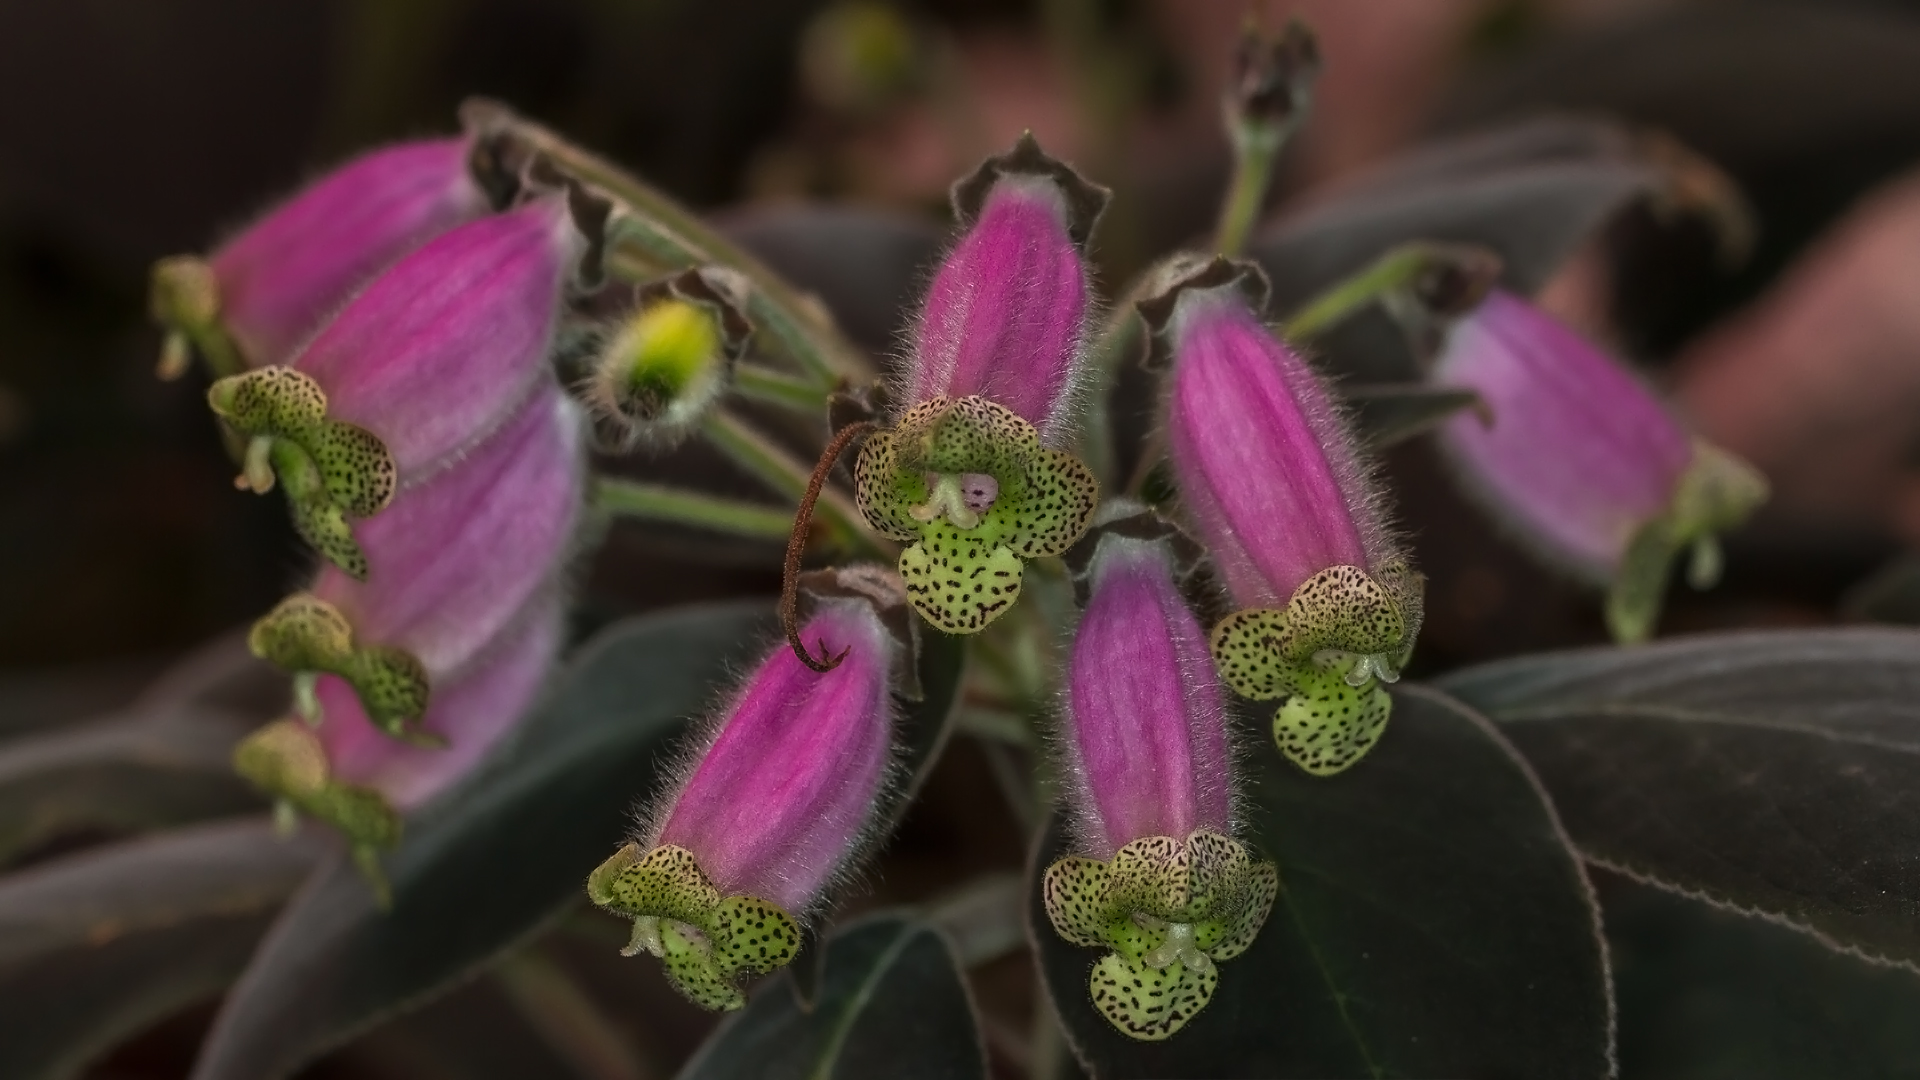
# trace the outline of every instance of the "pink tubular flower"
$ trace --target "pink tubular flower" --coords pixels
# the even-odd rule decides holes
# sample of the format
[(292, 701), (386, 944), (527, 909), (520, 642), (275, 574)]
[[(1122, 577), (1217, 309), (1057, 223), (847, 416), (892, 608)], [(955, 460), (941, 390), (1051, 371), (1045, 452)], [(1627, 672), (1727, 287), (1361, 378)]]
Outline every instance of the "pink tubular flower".
[[(488, 212), (486, 197), (467, 171), (468, 139), (452, 138), (404, 143), (366, 153), (325, 175), (261, 217), (204, 261), (190, 257), (165, 260), (156, 268), (155, 299), (159, 315), (207, 352), (236, 351), (215, 361), (223, 367), (252, 367), (285, 363), (305, 340), (358, 289), (392, 263), (435, 236)], [(175, 342), (175, 370), (184, 359), (183, 342)]]
[(258, 492), (284, 484), (301, 533), (322, 555), (356, 577), (365, 577), (368, 565), (348, 519), (379, 514), (399, 486), (418, 483), (488, 436), (549, 376), (547, 356), (559, 311), (560, 289), (572, 260), (586, 248), (561, 199), (548, 197), (450, 231), (402, 260), (366, 288), (285, 367), (265, 367), (217, 381), (209, 392), (209, 402), (230, 428), (250, 439), (244, 482)]
[(1232, 765), (1222, 699), (1202, 632), (1175, 585), (1174, 532), (1143, 509), (1109, 507), (1108, 520), (1095, 531), (1085, 575), (1087, 598), (1072, 650), (1061, 737), (1072, 788), (1080, 854), (1057, 859), (1043, 877), (1043, 900), (1055, 930), (1074, 944), (1109, 950), (1093, 967), (1088, 988), (1095, 1006), (1121, 1031), (1140, 1040), (1165, 1039), (1206, 1005), (1220, 977), (1215, 963), (1236, 956), (1253, 942), (1277, 894), (1277, 872), (1271, 862), (1258, 862), (1231, 834)]
[(1435, 382), (1475, 390), (1486, 408), (1454, 416), (1440, 430), (1440, 443), (1473, 493), (1542, 555), (1588, 580), (1611, 586), (1607, 618), (1617, 637), (1635, 641), (1651, 632), (1673, 555), (1690, 546), (1696, 552), (1692, 578), (1703, 588), (1718, 574), (1714, 533), (1738, 524), (1765, 497), (1765, 482), (1746, 465), (1693, 437), (1661, 402), (1627, 370), (1568, 328), (1519, 298), (1497, 291), (1451, 328), (1433, 372)]
[(1008, 170), (992, 179), (976, 216), (934, 276), (915, 330), (905, 401), (918, 403), (940, 397), (982, 396), (1005, 407), (1035, 426), (1046, 444), (1056, 445), (1070, 423), (1089, 307), (1087, 272), (1073, 233), (1069, 197), (1056, 176)]
[(808, 667), (784, 644), (774, 649), (748, 678), (717, 723), (702, 737), (681, 782), (656, 808), (652, 829), (597, 868), (587, 886), (595, 903), (635, 919), (630, 955), (644, 949), (662, 958), (673, 981), (691, 999), (710, 1008), (736, 1008), (745, 1002), (738, 983), (748, 971), (768, 971), (785, 964), (799, 946), (797, 919), (817, 904), (830, 881), (855, 852), (886, 782), (891, 755), (894, 678), (904, 647), (883, 620), (874, 600), (847, 596), (822, 600), (802, 633), (845, 660), (824, 674)]
[(1065, 698), (1063, 743), (1076, 796), (1081, 842), (1086, 853), (1104, 862), (1129, 842), (1152, 835), (1184, 838), (1196, 830), (1229, 833), (1231, 772), (1222, 699), (1204, 632), (1174, 586), (1171, 553), (1165, 543), (1110, 535), (1102, 537), (1090, 568), (1090, 596), (1074, 640)]
[(1169, 363), (1166, 379), (1168, 449), (1184, 509), (1208, 548), (1230, 595), (1242, 608), (1215, 627), (1211, 641), (1221, 677), (1243, 697), (1285, 700), (1275, 718), (1275, 738), (1284, 754), (1309, 772), (1324, 775), (1342, 771), (1363, 756), (1383, 732), (1392, 704), (1381, 683), (1394, 681), (1410, 653), (1421, 616), (1420, 581), (1392, 542), (1354, 444), (1325, 387), (1303, 359), (1261, 324), (1267, 282), (1253, 265), (1219, 259), (1173, 268), (1170, 287), (1140, 305)]

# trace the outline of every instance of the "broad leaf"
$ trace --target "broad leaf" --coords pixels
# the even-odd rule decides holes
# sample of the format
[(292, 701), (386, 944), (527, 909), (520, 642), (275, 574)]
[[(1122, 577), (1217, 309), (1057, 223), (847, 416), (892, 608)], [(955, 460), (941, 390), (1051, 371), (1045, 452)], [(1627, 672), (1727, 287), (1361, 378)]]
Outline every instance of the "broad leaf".
[[(1595, 905), (1581, 869), (1541, 792), (1519, 759), (1485, 720), (1433, 690), (1401, 687), (1383, 740), (1360, 764), (1334, 778), (1314, 778), (1284, 762), (1264, 733), (1245, 758), (1246, 841), (1278, 865), (1282, 890), (1265, 925), (1247, 952), (1219, 964), (1220, 982), (1209, 1003), (1186, 1027), (1162, 1043), (1138, 1043), (1121, 1035), (1089, 1004), (1088, 976), (1099, 952), (1069, 945), (1053, 930), (1031, 883), (1028, 916), (1049, 992), (1077, 1053), (1096, 1077), (1289, 1077), (1472, 1076), (1603, 1077), (1611, 1072), (1611, 1003)], [(1062, 823), (1056, 819), (1031, 870), (1036, 875), (1064, 850)]]
[[(195, 1075), (201, 1079), (282, 1077), (328, 1047), (396, 1012), (414, 1006), (487, 965), (582, 899), (586, 874), (625, 838), (632, 806), (653, 790), (673, 735), (717, 701), (724, 684), (754, 653), (773, 644), (772, 603), (756, 601), (669, 611), (617, 624), (588, 645), (508, 753), (410, 822), (398, 852), (386, 862), (395, 897), (390, 913), (378, 910), (366, 885), (344, 857), (328, 865), (282, 916), (216, 1022)], [(928, 699), (905, 713), (925, 769), (939, 744), (958, 675), (959, 649), (931, 642), (921, 674)]]
[(5, 1016), (6, 1037), (0, 1040), (0, 1075), (21, 1079), (69, 1075), (119, 1040), (192, 1003), (217, 994), (238, 975), (273, 914), (332, 845), (311, 827), (290, 841), (279, 839), (263, 818), (198, 826), (88, 851), (0, 879), (0, 1016)]
[(880, 913), (838, 928), (826, 938), (824, 968), (816, 1001), (804, 1009), (785, 975), (762, 987), (746, 1008), (723, 1023), (681, 1074), (684, 1080), (863, 1080), (870, 1077), (910, 1077), (920, 1080), (985, 1078), (987, 1064), (974, 1012), (950, 946), (930, 925), (900, 915)]
[(1703, 636), (1630, 649), (1598, 649), (1532, 656), (1465, 670), (1443, 681), (1445, 688), (1487, 712), (1534, 765), (1583, 855), (1647, 880), (1776, 917), (1850, 949), (1920, 967), (1920, 878), (1912, 872), (1920, 841), (1920, 632), (1864, 629)]
[(1770, 1080), (1911, 1078), (1920, 1072), (1920, 975), (1836, 953), (1785, 927), (1623, 881), (1603, 890), (1620, 1013), (1620, 1057), (1624, 1075), (1649, 1080)]
[(262, 799), (234, 775), (229, 761), (233, 744), (245, 731), (245, 723), (229, 715), (189, 704), (155, 715), (132, 714), (76, 726), (68, 725), (0, 744), (0, 863), (42, 842), (68, 833), (134, 831), (262, 808)]

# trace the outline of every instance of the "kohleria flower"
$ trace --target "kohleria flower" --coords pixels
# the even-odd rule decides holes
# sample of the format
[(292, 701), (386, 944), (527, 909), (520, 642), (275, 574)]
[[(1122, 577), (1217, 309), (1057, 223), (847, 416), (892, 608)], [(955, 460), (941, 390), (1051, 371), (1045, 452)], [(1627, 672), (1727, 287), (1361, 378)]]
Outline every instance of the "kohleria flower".
[(1394, 543), (1353, 441), (1324, 384), (1303, 359), (1262, 325), (1267, 282), (1253, 265), (1219, 259), (1176, 269), (1170, 287), (1140, 305), (1168, 358), (1166, 422), (1168, 449), (1185, 511), (1208, 548), (1237, 610), (1213, 629), (1212, 646), (1221, 676), (1237, 693), (1258, 700), (1284, 698), (1273, 727), (1282, 753), (1312, 774), (1327, 775), (1347, 769), (1379, 740), (1392, 706), (1382, 683), (1395, 681), (1411, 651), (1421, 617), (1421, 580)]
[(439, 234), (488, 212), (487, 199), (468, 171), (468, 139), (452, 138), (405, 143), (369, 152), (328, 173), (270, 211), (204, 259), (187, 255), (164, 260), (155, 267), (153, 301), (156, 316), (169, 327), (162, 369), (169, 376), (184, 370), (189, 342), (225, 371), (284, 363), (357, 290), (403, 256)]
[(976, 633), (1010, 608), (1018, 597), (1025, 559), (1061, 554), (1084, 533), (1097, 499), (1097, 481), (1081, 461), (1057, 447), (1070, 436), (1088, 314), (1087, 278), (1081, 248), (1107, 195), (1041, 152), (1030, 136), (953, 188), (955, 210), (966, 231), (937, 272), (919, 317), (895, 423), (870, 435), (857, 463), (858, 503), (870, 525), (890, 538), (909, 543), (898, 564), (914, 608), (949, 633)]
[(1628, 642), (1648, 637), (1658, 616), (1671, 564), (1678, 553), (1691, 548), (1690, 582), (1706, 588), (1717, 579), (1721, 560), (1715, 534), (1738, 525), (1766, 498), (1766, 481), (1743, 461), (1691, 435), (1660, 400), (1619, 364), (1567, 327), (1515, 296), (1496, 291), (1450, 329), (1431, 376), (1436, 382), (1477, 391), (1485, 408), (1455, 416), (1439, 430), (1440, 443), (1472, 493), (1545, 559), (1609, 588), (1606, 619), (1616, 638)]
[[(1097, 534), (1087, 571), (1088, 597), (1073, 645), (1064, 704), (1061, 739), (1078, 852), (1050, 865), (1043, 881), (1045, 907), (1056, 930), (1074, 944), (1111, 950), (1092, 968), (1090, 989), (1095, 1006), (1121, 1031), (1137, 1039), (1158, 1040), (1174, 1034), (1208, 1003), (1220, 977), (1215, 965), (1247, 949), (1264, 923), (1279, 885), (1273, 863), (1256, 861), (1231, 835), (1232, 765), (1222, 698), (1205, 635), (1175, 585), (1176, 559), (1169, 540), (1133, 526)], [(1153, 520), (1136, 512), (1132, 525)]]
[[(662, 959), (674, 984), (691, 999), (713, 1010), (739, 1008), (745, 1000), (738, 984), (747, 973), (771, 971), (787, 963), (799, 947), (798, 920), (820, 901), (830, 882), (856, 853), (889, 773), (896, 668), (906, 660), (903, 645), (878, 608), (900, 604), (893, 583), (869, 596), (852, 593), (823, 599), (802, 632), (844, 661), (825, 673), (807, 666), (785, 645), (775, 648), (751, 674), (719, 718), (700, 738), (671, 793), (654, 807), (648, 829), (593, 872), (587, 890), (596, 904), (635, 919), (628, 956), (645, 950)], [(856, 569), (837, 572), (842, 580), (876, 582), (879, 578)]]

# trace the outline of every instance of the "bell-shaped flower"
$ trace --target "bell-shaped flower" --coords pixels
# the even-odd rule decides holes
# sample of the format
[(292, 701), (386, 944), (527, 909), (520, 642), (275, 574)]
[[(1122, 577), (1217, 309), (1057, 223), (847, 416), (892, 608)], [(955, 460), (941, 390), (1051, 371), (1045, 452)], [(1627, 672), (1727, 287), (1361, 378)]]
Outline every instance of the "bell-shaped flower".
[(329, 561), (360, 578), (368, 567), (350, 519), (369, 517), (383, 510), (399, 486), (422, 480), (491, 434), (548, 377), (546, 360), (559, 311), (560, 288), (573, 259), (589, 249), (561, 198), (550, 197), (454, 229), (407, 256), (358, 294), (294, 359), (291, 367), (265, 367), (217, 381), (209, 390), (210, 405), (229, 427), (249, 440), (243, 485), (264, 492), (278, 482), (286, 488), (298, 531)]
[(1273, 863), (1257, 860), (1232, 835), (1232, 764), (1223, 699), (1204, 631), (1175, 585), (1178, 560), (1170, 530), (1145, 513), (1135, 512), (1108, 527), (1097, 527), (1085, 573), (1086, 604), (1072, 644), (1060, 734), (1078, 854), (1050, 865), (1043, 879), (1044, 905), (1057, 932), (1075, 944), (1109, 950), (1094, 966), (1089, 982), (1093, 1002), (1117, 1029), (1137, 1039), (1158, 1040), (1174, 1034), (1208, 1003), (1220, 977), (1215, 964), (1242, 953), (1256, 937), (1278, 892)]
[(1329, 775), (1349, 767), (1377, 742), (1391, 712), (1391, 700), (1381, 683), (1394, 682), (1412, 650), (1422, 613), (1422, 578), (1411, 569), (1387, 529), (1382, 508), (1343, 418), (1319, 375), (1260, 321), (1268, 297), (1265, 279), (1253, 265), (1217, 259), (1176, 269), (1167, 288), (1141, 304), (1166, 364), (1166, 443), (1185, 510), (1238, 609), (1214, 628), (1211, 643), (1221, 676), (1234, 691), (1255, 700), (1284, 699), (1273, 726), (1283, 754), (1311, 773)]
[(937, 271), (917, 323), (896, 421), (868, 437), (856, 467), (858, 505), (874, 530), (908, 544), (898, 564), (914, 607), (943, 632), (978, 633), (1017, 600), (1025, 559), (1061, 554), (1084, 533), (1097, 500), (1097, 481), (1081, 461), (1061, 449), (1075, 421), (1089, 310), (1087, 274), (1081, 249), (1108, 195), (1041, 151), (1029, 135), (1013, 151), (990, 160), (953, 189), (956, 216), (967, 230)]
[(189, 342), (225, 371), (284, 363), (349, 297), (391, 264), (437, 235), (488, 212), (488, 200), (468, 170), (469, 141), (462, 137), (404, 143), (369, 152), (331, 171), (267, 213), (207, 257), (183, 256), (163, 260), (154, 270), (153, 312), (169, 329), (162, 369), (167, 376), (184, 370)]
[[(646, 830), (595, 870), (588, 883), (589, 897), (601, 907), (635, 919), (627, 956), (646, 950), (664, 961), (669, 978), (690, 999), (710, 1009), (733, 1009), (745, 1004), (739, 983), (750, 973), (771, 971), (789, 962), (800, 945), (799, 920), (816, 906), (865, 841), (868, 822), (889, 778), (896, 679), (910, 649), (881, 608), (901, 609), (895, 582), (869, 596), (853, 593), (820, 600), (802, 632), (844, 660), (825, 673), (807, 666), (784, 644), (770, 651), (704, 733), (698, 736), (676, 783), (652, 809)], [(851, 570), (838, 572), (843, 579), (861, 576)]]
[(1741, 460), (1693, 436), (1655, 395), (1620, 364), (1566, 326), (1517, 297), (1496, 291), (1450, 328), (1431, 375), (1436, 383), (1474, 390), (1485, 407), (1453, 416), (1439, 431), (1439, 442), (1471, 493), (1544, 559), (1608, 589), (1607, 621), (1616, 639), (1634, 641), (1648, 637), (1657, 619), (1671, 566), (1677, 554), (1692, 549), (1688, 579), (1698, 588), (1709, 587), (1718, 577), (1721, 560), (1716, 535), (1741, 523), (1767, 497), (1765, 479)]
[(398, 813), (423, 802), (466, 773), (526, 710), (556, 652), (563, 623), (557, 585), (583, 501), (583, 422), (576, 407), (550, 383), (525, 400), (515, 416), (457, 463), (400, 492), (392, 506), (361, 529), (369, 570), (364, 581), (324, 564), (308, 590), (292, 595), (254, 625), (248, 641), (254, 653), (294, 674), (296, 716), (255, 734), (235, 757), (239, 771), (295, 809), (329, 822), (346, 834), (376, 882), (375, 854), (398, 840)]
[(723, 267), (699, 267), (634, 290), (619, 319), (606, 333), (582, 393), (592, 409), (600, 444), (622, 453), (642, 444), (668, 448), (685, 438), (728, 390), (736, 363), (746, 350), (753, 331), (742, 310), (746, 284), (737, 272)]

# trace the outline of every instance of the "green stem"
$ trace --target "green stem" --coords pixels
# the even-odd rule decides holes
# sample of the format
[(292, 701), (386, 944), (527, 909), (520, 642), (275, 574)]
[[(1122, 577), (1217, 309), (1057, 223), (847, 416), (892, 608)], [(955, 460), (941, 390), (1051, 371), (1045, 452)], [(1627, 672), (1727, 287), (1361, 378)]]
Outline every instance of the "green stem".
[(600, 478), (595, 485), (594, 501), (602, 509), (619, 516), (687, 525), (757, 539), (785, 541), (792, 527), (791, 512), (684, 489), (617, 478)]
[(1290, 340), (1305, 340), (1319, 336), (1387, 294), (1408, 284), (1431, 263), (1431, 245), (1416, 242), (1393, 249), (1359, 272), (1337, 283), (1311, 300), (1282, 323), (1282, 334)]
[(1215, 236), (1215, 249), (1221, 255), (1236, 256), (1243, 250), (1264, 206), (1273, 176), (1276, 159), (1284, 140), (1263, 132), (1241, 132), (1235, 134), (1236, 168), (1222, 209)]
[[(805, 492), (811, 479), (812, 466), (804, 463), (737, 416), (724, 410), (715, 410), (702, 422), (701, 431), (708, 441), (735, 463), (783, 496), (798, 502)], [(847, 548), (876, 552), (880, 550), (863, 526), (859, 513), (841, 491), (830, 488), (821, 494), (816, 512), (828, 525), (836, 542)]]
[[(608, 237), (611, 247), (629, 244), (669, 271), (702, 264), (725, 264), (743, 273), (753, 285), (746, 302), (746, 315), (760, 334), (769, 339), (818, 382), (829, 387), (843, 378), (856, 383), (871, 378), (874, 373), (863, 354), (840, 334), (818, 303), (804, 296), (773, 271), (713, 229), (662, 192), (539, 125), (515, 116), (508, 124), (513, 133), (540, 151), (564, 172), (603, 190), (634, 213), (617, 217)], [(625, 264), (614, 259), (608, 270), (618, 273)]]
[(742, 397), (790, 409), (811, 416), (824, 415), (829, 392), (816, 382), (751, 363), (739, 363), (733, 371), (733, 387)]
[(582, 1076), (596, 1080), (638, 1080), (650, 1074), (613, 1019), (596, 1003), (570, 974), (536, 945), (510, 954), (496, 965), (493, 973), (506, 997), (541, 1038)]

